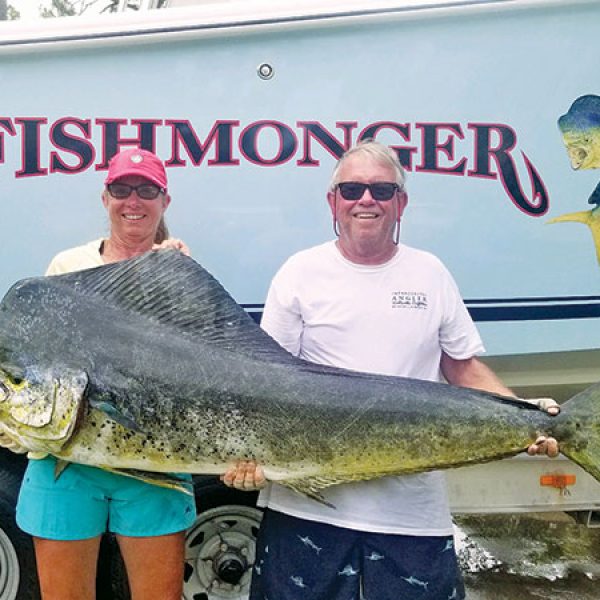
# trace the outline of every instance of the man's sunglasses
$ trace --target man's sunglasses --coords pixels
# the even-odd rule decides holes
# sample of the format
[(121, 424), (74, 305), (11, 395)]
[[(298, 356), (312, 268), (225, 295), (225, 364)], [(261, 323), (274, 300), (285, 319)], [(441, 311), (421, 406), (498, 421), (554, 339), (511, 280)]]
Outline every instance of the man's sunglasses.
[(111, 196), (117, 199), (125, 199), (129, 197), (134, 190), (137, 193), (138, 197), (145, 200), (155, 200), (159, 195), (159, 194), (167, 191), (153, 184), (141, 184), (137, 186), (133, 186), (122, 183), (112, 183), (107, 185), (107, 189)]
[(394, 196), (394, 194), (401, 189), (398, 184), (390, 182), (377, 182), (368, 184), (357, 182), (340, 182), (336, 186), (344, 200), (351, 201), (356, 201), (362, 198), (367, 188), (375, 201), (390, 201)]

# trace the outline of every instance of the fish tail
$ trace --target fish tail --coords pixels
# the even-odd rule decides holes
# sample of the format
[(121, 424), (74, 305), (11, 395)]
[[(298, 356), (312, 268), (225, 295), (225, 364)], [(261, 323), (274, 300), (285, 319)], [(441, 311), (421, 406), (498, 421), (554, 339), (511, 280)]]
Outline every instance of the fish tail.
[(550, 224), (561, 222), (577, 222), (589, 225), (592, 220), (592, 209), (587, 211), (582, 211), (561, 215), (550, 219), (545, 223)]
[(555, 418), (558, 422), (555, 436), (559, 442), (561, 452), (568, 458), (580, 466), (597, 480), (600, 481), (600, 384), (595, 384), (571, 398), (561, 406), (561, 414)]
[(590, 228), (595, 246), (598, 263), (600, 263), (600, 215), (598, 212), (597, 208), (587, 211), (583, 211), (562, 215), (551, 219), (547, 221), (548, 224), (562, 222), (577, 222), (585, 224)]

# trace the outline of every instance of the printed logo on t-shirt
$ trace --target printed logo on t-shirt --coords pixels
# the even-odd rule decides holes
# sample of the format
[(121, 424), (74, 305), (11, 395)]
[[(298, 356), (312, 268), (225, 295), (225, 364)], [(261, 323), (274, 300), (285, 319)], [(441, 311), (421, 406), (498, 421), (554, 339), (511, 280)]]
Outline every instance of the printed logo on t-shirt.
[(404, 291), (400, 292), (394, 292), (392, 295), (392, 308), (417, 309), (423, 310), (428, 308), (427, 294), (420, 292), (411, 292)]

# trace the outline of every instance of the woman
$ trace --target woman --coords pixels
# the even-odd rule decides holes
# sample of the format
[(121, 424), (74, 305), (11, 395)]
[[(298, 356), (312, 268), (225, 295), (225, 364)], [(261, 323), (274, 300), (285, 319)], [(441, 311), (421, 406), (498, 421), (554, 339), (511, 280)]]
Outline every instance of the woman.
[[(109, 530), (116, 535), (127, 570), (133, 600), (180, 600), (182, 596), (185, 530), (194, 522), (196, 512), (193, 496), (92, 467), (72, 463), (56, 480), (55, 475), (56, 460), (51, 456), (40, 460), (30, 460), (23, 482), (17, 507), (17, 525), (33, 536), (41, 591), (44, 600), (93, 600), (95, 596), (96, 566), (102, 533)], [(179, 240), (169, 239), (163, 215), (170, 203), (164, 165), (155, 154), (141, 149), (128, 149), (116, 155), (110, 162), (102, 199), (110, 220), (110, 236), (60, 253), (50, 262), (46, 275), (55, 275), (128, 259), (157, 248), (175, 248), (189, 255), (188, 247)], [(191, 482), (190, 476), (182, 476)]]

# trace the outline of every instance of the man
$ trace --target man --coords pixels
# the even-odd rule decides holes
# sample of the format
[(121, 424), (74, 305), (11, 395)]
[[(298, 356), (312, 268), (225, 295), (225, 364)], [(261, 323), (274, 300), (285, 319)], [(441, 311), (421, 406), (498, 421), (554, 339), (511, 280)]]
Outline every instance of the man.
[[(438, 381), (444, 378), (450, 383), (515, 396), (476, 356), (483, 351), (482, 341), (464, 305), (451, 275), (435, 256), (399, 243), (400, 222), (408, 201), (403, 170), (393, 150), (369, 140), (350, 149), (336, 165), (327, 197), (337, 239), (291, 256), (275, 276), (268, 294), (261, 326), (289, 352), (314, 362), (363, 371)], [(334, 486), (323, 491), (327, 506), (274, 483), (261, 492), (259, 503), (267, 508), (257, 542), (257, 551), (250, 600), (342, 600), (364, 598), (371, 600), (440, 600), (464, 598), (464, 589), (453, 546), (453, 530), (443, 472), (435, 472)], [(245, 489), (260, 486), (265, 479), (260, 468), (250, 463), (241, 463), (223, 477), (226, 484)], [(529, 451), (558, 454), (556, 441), (539, 438)], [(393, 303), (394, 297), (418, 294), (420, 306)], [(555, 414), (560, 410), (553, 400), (532, 401)]]

